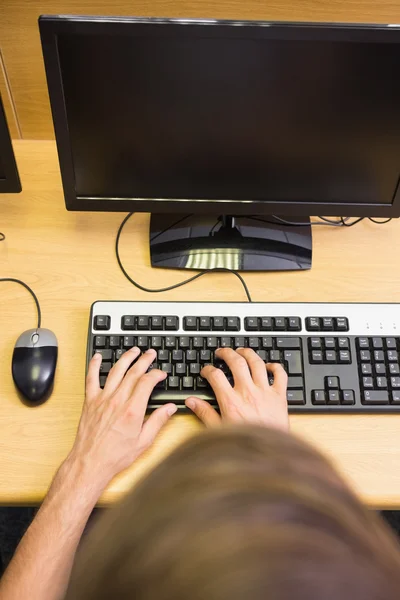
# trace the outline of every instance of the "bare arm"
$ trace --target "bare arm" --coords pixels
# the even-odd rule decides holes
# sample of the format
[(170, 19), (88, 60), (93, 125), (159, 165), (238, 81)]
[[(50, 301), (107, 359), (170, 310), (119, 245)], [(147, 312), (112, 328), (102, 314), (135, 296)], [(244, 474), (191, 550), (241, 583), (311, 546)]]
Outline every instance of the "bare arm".
[(99, 388), (99, 371), (101, 359), (98, 355), (92, 359), (88, 375), (85, 402), (77, 436), (72, 451), (60, 468), (41, 507), (19, 546), (0, 583), (0, 600), (61, 600), (65, 595), (76, 550), (89, 515), (106, 486), (116, 474), (130, 465), (152, 442), (161, 428), (176, 410), (175, 405), (169, 404), (154, 412), (144, 425), (143, 422), (148, 400), (154, 386), (166, 376), (162, 371), (155, 370), (145, 374), (155, 357), (155, 351), (150, 351), (142, 356), (132, 368), (126, 371), (140, 351), (134, 348), (123, 356), (110, 373), (104, 391)]

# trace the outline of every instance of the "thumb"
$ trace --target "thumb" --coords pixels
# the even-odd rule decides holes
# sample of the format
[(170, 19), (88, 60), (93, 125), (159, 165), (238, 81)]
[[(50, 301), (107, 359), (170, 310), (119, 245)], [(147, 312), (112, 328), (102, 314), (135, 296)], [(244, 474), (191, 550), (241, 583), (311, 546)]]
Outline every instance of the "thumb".
[(155, 410), (143, 425), (139, 440), (139, 445), (144, 450), (148, 448), (154, 441), (157, 435), (162, 428), (168, 421), (173, 414), (177, 411), (177, 406), (173, 404), (168, 404)]
[(202, 422), (208, 427), (215, 427), (221, 425), (221, 417), (213, 407), (207, 402), (196, 397), (188, 397), (185, 402), (186, 406), (191, 409)]

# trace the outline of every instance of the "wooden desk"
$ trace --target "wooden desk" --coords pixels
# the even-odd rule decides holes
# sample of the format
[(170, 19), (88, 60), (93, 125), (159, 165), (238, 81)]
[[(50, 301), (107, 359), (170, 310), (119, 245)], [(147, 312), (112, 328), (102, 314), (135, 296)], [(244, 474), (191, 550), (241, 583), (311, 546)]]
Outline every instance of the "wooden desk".
[[(54, 142), (17, 141), (15, 147), (23, 188), (21, 195), (1, 195), (0, 200), (0, 229), (8, 237), (0, 245), (0, 276), (13, 276), (28, 282), (38, 295), (42, 306), (43, 326), (54, 330), (59, 340), (59, 360), (54, 392), (48, 402), (38, 408), (27, 408), (17, 399), (10, 371), (11, 356), (15, 341), (21, 332), (36, 325), (36, 311), (31, 297), (23, 288), (14, 284), (1, 284), (0, 341), (0, 504), (35, 504), (41, 501), (56, 469), (71, 447), (77, 426), (84, 396), (84, 367), (89, 308), (93, 301), (102, 299), (149, 300), (155, 298), (136, 289), (124, 278), (117, 265), (114, 252), (115, 235), (123, 214), (70, 213), (65, 210), (58, 164)], [(255, 301), (400, 301), (400, 222), (394, 221), (384, 227), (365, 222), (351, 229), (314, 227), (314, 268), (307, 272), (251, 274), (245, 276)], [(326, 452), (369, 504), (376, 507), (400, 507), (400, 416), (295, 416), (291, 417), (292, 430)], [(148, 286), (160, 287), (185, 278), (182, 274), (150, 269), (148, 247), (148, 214), (133, 216), (121, 240), (121, 254), (128, 271)], [(179, 416), (173, 418), (150, 451), (129, 470), (114, 480), (102, 498), (102, 503), (112, 503), (147, 470), (184, 439), (201, 427), (193, 416)], [(162, 295), (163, 300), (245, 300), (244, 292), (236, 278), (227, 274), (212, 274), (182, 288)]]

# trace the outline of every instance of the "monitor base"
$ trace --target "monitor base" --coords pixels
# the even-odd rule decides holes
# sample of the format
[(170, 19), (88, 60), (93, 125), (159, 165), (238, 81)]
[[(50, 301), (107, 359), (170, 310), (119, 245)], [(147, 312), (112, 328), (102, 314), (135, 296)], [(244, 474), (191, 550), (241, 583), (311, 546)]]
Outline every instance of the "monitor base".
[[(153, 267), (200, 270), (209, 270), (220, 268), (241, 271), (273, 271), (310, 269), (312, 261), (312, 233), (310, 224), (299, 226), (281, 223), (275, 217), (251, 216), (205, 216), (189, 214), (152, 214), (150, 228), (150, 245), (151, 263)], [(293, 223), (306, 223), (309, 219), (302, 217), (282, 217), (285, 221)]]

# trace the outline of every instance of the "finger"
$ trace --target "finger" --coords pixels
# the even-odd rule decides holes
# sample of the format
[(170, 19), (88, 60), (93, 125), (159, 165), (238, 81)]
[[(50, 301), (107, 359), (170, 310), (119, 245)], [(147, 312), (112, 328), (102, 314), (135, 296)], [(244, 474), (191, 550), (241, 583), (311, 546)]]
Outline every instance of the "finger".
[(110, 371), (106, 381), (105, 390), (112, 393), (116, 390), (121, 383), (128, 369), (132, 363), (140, 354), (140, 349), (136, 347), (133, 347), (123, 354), (119, 360), (115, 364)]
[(120, 386), (120, 389), (123, 394), (127, 394), (126, 395), (127, 400), (131, 395), (135, 386), (140, 378), (147, 372), (150, 366), (154, 361), (157, 355), (156, 351), (152, 349), (147, 350), (127, 372)]
[(267, 370), (274, 375), (274, 382), (272, 387), (277, 391), (279, 395), (281, 395), (286, 398), (287, 385), (288, 381), (288, 377), (286, 372), (280, 363), (267, 363)]
[(102, 357), (100, 353), (95, 353), (89, 363), (86, 381), (86, 397), (90, 396), (94, 396), (98, 394), (100, 390), (100, 384), (99, 380), (100, 372), (100, 368), (102, 361)]
[(139, 437), (139, 446), (144, 450), (148, 448), (154, 441), (161, 428), (167, 423), (170, 418), (177, 410), (177, 406), (173, 404), (168, 404), (155, 410), (144, 424), (142, 428), (142, 431)]
[(138, 381), (127, 403), (132, 413), (139, 418), (143, 418), (147, 407), (150, 396), (154, 388), (159, 382), (164, 380), (168, 374), (157, 369), (155, 369), (142, 376)]
[(230, 348), (221, 348), (216, 351), (217, 358), (225, 361), (229, 368), (234, 379), (235, 386), (246, 388), (253, 385), (253, 381), (250, 372), (246, 359), (237, 352)]
[(208, 427), (215, 427), (221, 425), (221, 417), (213, 407), (207, 402), (196, 397), (188, 397), (185, 402), (186, 406), (191, 409), (202, 422)]
[(227, 399), (232, 396), (233, 392), (234, 392), (232, 387), (228, 381), (224, 373), (220, 370), (211, 365), (206, 365), (201, 372), (201, 376), (207, 380), (211, 386), (216, 396), (218, 402), (221, 408), (226, 406)]
[(251, 374), (253, 381), (257, 386), (262, 387), (268, 387), (269, 385), (267, 373), (266, 366), (265, 362), (250, 348), (239, 348), (236, 352), (245, 358), (250, 369)]

